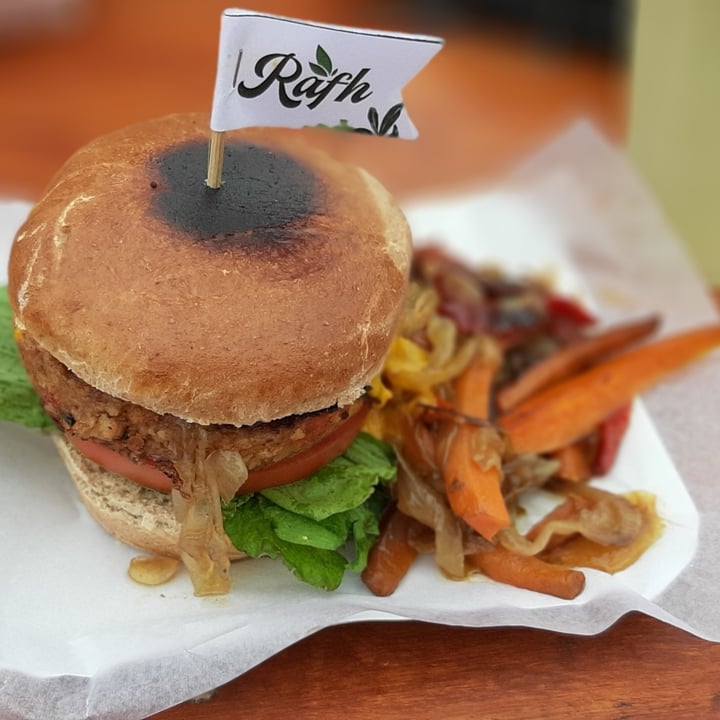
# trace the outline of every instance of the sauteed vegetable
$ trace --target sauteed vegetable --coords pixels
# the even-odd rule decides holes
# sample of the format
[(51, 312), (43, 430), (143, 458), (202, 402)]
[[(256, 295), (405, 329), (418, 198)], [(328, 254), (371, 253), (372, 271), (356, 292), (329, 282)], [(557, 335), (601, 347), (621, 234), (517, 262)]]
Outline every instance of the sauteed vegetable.
[[(705, 327), (634, 348), (658, 329), (659, 317), (649, 317), (617, 327), (597, 329), (597, 321), (579, 304), (556, 295), (540, 281), (511, 281), (495, 271), (470, 269), (435, 247), (416, 252), (410, 302), (404, 323), (372, 392), (377, 401), (366, 422), (366, 430), (396, 447), (399, 475), (393, 490), (393, 501), (362, 577), (374, 594), (388, 595), (397, 587), (418, 553), (433, 552), (440, 570), (453, 579), (481, 573), (498, 581), (570, 599), (584, 588), (584, 575), (575, 567), (592, 567), (613, 573), (631, 565), (663, 532), (653, 496), (640, 492), (617, 495), (588, 482), (610, 471), (630, 420), (633, 399), (657, 381), (720, 344), (720, 325)], [(556, 494), (558, 506), (522, 535), (515, 522), (523, 515), (523, 499), (539, 488)]]
[[(576, 301), (557, 295), (540, 280), (511, 280), (496, 270), (472, 269), (434, 247), (416, 251), (407, 308), (380, 375), (375, 378), (369, 393), (374, 402), (364, 420), (364, 431), (387, 444), (362, 471), (372, 485), (381, 476), (388, 502), (376, 541), (374, 514), (354, 559), (343, 558), (341, 548), (348, 521), (333, 507), (314, 526), (324, 537), (340, 524), (344, 529), (322, 552), (333, 558), (331, 575), (311, 576), (302, 568), (319, 566), (314, 556), (306, 562), (295, 551), (292, 569), (300, 578), (324, 588), (337, 587), (346, 567), (362, 572), (363, 582), (377, 595), (391, 595), (419, 555), (432, 553), (442, 574), (456, 580), (480, 574), (501, 582), (569, 599), (581, 593), (585, 583), (582, 566), (615, 573), (633, 564), (664, 531), (652, 494), (638, 491), (620, 495), (603, 488), (601, 478), (611, 470), (631, 419), (634, 397), (669, 374), (720, 344), (720, 325), (707, 326), (641, 345), (660, 327), (657, 315), (608, 328), (603, 327)], [(227, 534), (250, 533), (258, 554), (277, 555), (275, 544), (293, 541), (276, 521), (280, 508), (304, 538), (309, 526), (293, 496), (323, 479), (313, 476), (280, 492), (264, 490), (265, 524), (276, 529), (258, 534), (259, 523), (247, 521), (250, 507), (244, 496), (224, 509)], [(50, 424), (22, 370), (11, 336), (12, 323), (4, 292), (0, 296), (4, 374), (0, 383), (0, 418), (44, 428)], [(555, 507), (523, 534), (518, 529), (525, 517), (524, 501), (540, 488), (556, 497)], [(371, 450), (375, 441), (363, 434), (360, 438)], [(282, 492), (290, 492), (292, 503), (282, 501)]]

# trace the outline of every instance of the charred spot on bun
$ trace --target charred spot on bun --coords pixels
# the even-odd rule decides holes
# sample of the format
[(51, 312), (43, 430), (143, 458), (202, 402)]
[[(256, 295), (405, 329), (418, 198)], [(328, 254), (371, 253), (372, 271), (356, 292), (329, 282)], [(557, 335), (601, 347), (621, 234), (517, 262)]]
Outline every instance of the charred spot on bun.
[(229, 559), (235, 555), (223, 531), (220, 502), (240, 492), (296, 481), (344, 452), (360, 430), (367, 405), (366, 387), (380, 370), (403, 309), (411, 259), (410, 233), (405, 218), (390, 194), (364, 170), (338, 161), (313, 147), (294, 131), (262, 128), (227, 133), (222, 187), (216, 191), (205, 186), (208, 120), (204, 114), (182, 114), (141, 123), (95, 140), (72, 156), (54, 178), (17, 235), (10, 257), (8, 286), (22, 359), (46, 410), (60, 430), (57, 443), (88, 509), (109, 531), (128, 544), (162, 554), (176, 554), (186, 561), (197, 593), (226, 592)]

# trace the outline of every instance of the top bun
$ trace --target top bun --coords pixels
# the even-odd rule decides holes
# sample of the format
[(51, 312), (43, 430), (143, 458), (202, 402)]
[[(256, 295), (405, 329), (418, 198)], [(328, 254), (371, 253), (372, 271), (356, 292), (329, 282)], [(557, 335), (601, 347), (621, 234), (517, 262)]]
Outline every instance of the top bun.
[(136, 125), (95, 140), (68, 160), (18, 233), (11, 253), (9, 291), (17, 325), (85, 382), (115, 397), (196, 423), (245, 425), (352, 402), (379, 370), (403, 305), (411, 255), (410, 233), (405, 218), (388, 192), (362, 169), (339, 162), (307, 145), (296, 132), (274, 129), (252, 129), (226, 133), (223, 185), (218, 191), (206, 187), (208, 117), (202, 114), (171, 116)]

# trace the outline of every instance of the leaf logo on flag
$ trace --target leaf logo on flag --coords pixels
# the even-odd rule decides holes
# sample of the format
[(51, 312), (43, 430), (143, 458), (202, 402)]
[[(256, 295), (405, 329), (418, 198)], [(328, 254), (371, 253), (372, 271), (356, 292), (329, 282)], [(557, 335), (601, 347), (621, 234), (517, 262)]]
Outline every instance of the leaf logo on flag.
[(390, 108), (384, 115), (381, 122), (376, 107), (371, 107), (368, 112), (368, 121), (370, 125), (370, 130), (363, 128), (356, 128), (355, 131), (366, 134), (372, 134), (380, 136), (385, 136), (398, 137), (399, 133), (397, 122), (401, 115), (404, 107), (402, 103), (398, 103)]
[(289, 127), (322, 126), (378, 136), (413, 138), (418, 134), (408, 117), (401, 95), (402, 88), (441, 48), (442, 42), (439, 38), (364, 30), (339, 26), (315, 24), (292, 19), (237, 10), (227, 10), (223, 13), (217, 74), (210, 129), (217, 132), (248, 126), (280, 126)]
[(322, 46), (318, 45), (316, 51), (316, 63), (310, 62), (309, 64), (312, 70), (317, 74), (326, 77), (333, 74), (333, 69), (332, 62), (329, 56)]

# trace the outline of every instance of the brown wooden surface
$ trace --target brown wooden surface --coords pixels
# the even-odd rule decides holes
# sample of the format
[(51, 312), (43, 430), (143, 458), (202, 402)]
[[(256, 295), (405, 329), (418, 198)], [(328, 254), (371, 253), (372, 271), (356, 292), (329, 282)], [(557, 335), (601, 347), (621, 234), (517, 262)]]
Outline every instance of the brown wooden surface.
[(277, 655), (228, 686), (222, 688), (207, 702), (182, 705), (156, 716), (160, 720), (245, 718), (398, 718), (418, 720), (490, 719), (495, 720), (617, 720), (701, 718), (720, 715), (720, 685), (717, 674), (707, 664), (720, 659), (720, 646), (689, 639), (685, 634), (641, 616), (628, 616), (602, 635), (586, 638), (525, 629), (471, 629), (414, 623), (372, 623), (325, 630)]
[[(524, 629), (470, 629), (410, 623), (364, 623), (324, 630), (289, 648), (218, 691), (210, 701), (172, 708), (156, 716), (165, 720), (310, 717), (385, 718), (696, 718), (720, 716), (720, 648), (647, 618), (632, 615), (598, 637), (582, 638)], [(413, 3), (333, 3), (322, 0), (303, 0), (295, 3), (255, 2), (252, 8), (326, 21), (445, 35), (448, 45), (409, 87), (405, 100), (422, 137), (412, 143), (323, 134), (317, 138), (339, 155), (359, 161), (401, 196), (494, 181), (578, 116), (589, 117), (612, 140), (622, 142), (625, 125), (625, 72), (621, 66), (598, 57), (543, 47), (530, 37), (447, 23), (442, 18), (413, 10)], [(100, 0), (89, 6), (83, 22), (64, 34), (0, 40), (0, 194), (35, 198), (69, 153), (96, 135), (135, 120), (175, 111), (208, 109), (214, 80), (219, 12), (227, 3), (196, 0)]]

